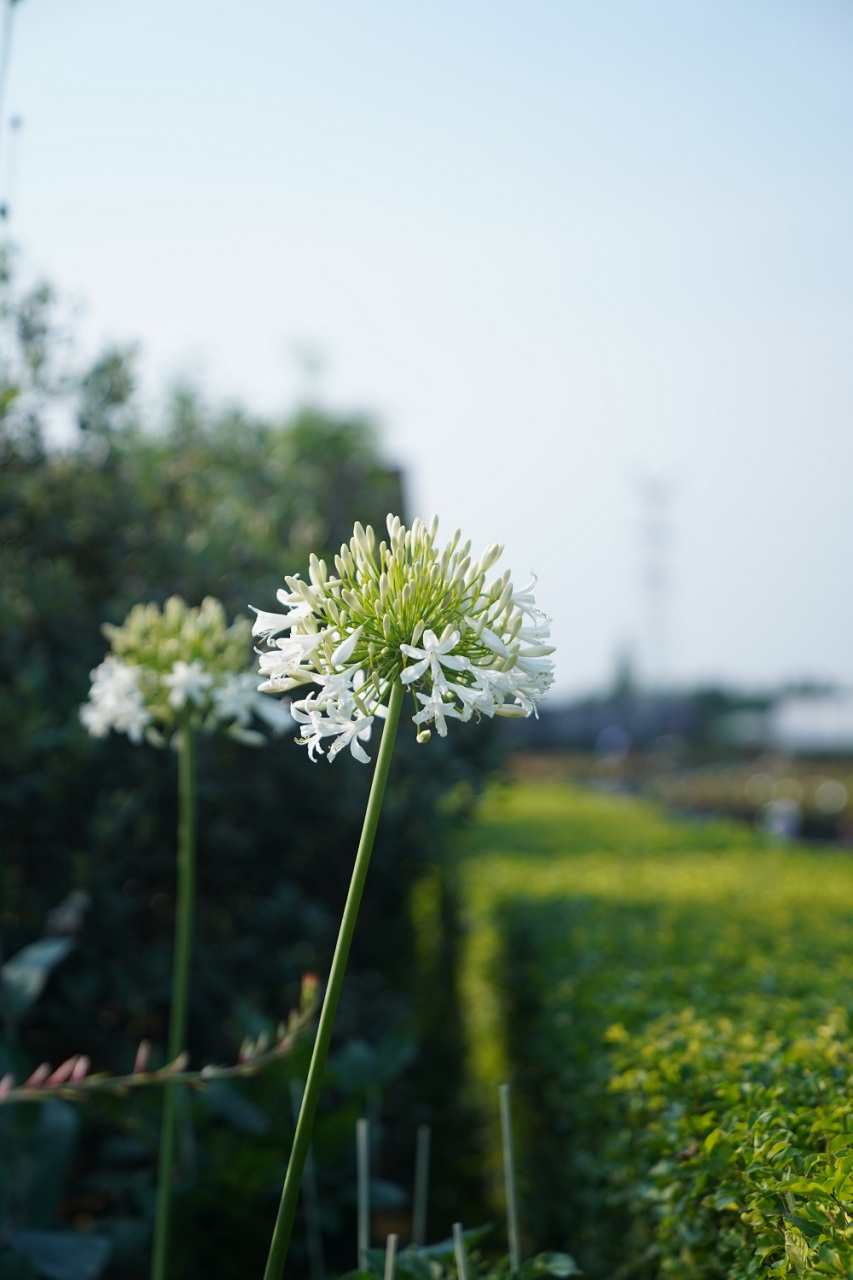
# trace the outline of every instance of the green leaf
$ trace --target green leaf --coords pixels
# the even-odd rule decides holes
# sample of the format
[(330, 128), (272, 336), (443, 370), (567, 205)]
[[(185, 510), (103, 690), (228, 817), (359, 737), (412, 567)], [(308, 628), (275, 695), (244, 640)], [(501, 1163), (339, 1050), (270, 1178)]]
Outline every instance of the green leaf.
[(45, 1280), (96, 1280), (101, 1275), (109, 1260), (112, 1248), (111, 1242), (104, 1236), (64, 1231), (18, 1231), (10, 1233), (8, 1240), (14, 1249), (28, 1257), (37, 1274)]
[(7, 1017), (18, 1018), (38, 999), (53, 969), (68, 955), (75, 945), (74, 939), (67, 937), (51, 937), (41, 939), (25, 947), (0, 967), (0, 984), (2, 988), (3, 1002)]
[(783, 1184), (785, 1191), (794, 1194), (816, 1196), (826, 1199), (831, 1198), (831, 1189), (822, 1183), (806, 1179), (793, 1179)]
[(711, 1202), (717, 1211), (730, 1210), (737, 1211), (740, 1207), (737, 1197), (737, 1188), (722, 1186), (714, 1196), (710, 1197)]
[(723, 1130), (720, 1128), (716, 1128), (706, 1136), (704, 1142), (704, 1146), (707, 1153), (711, 1154), (723, 1137)]
[[(429, 1258), (441, 1259), (454, 1257), (455, 1251), (455, 1243), (451, 1237), (435, 1244), (419, 1248), (418, 1252)], [(464, 1230), (462, 1234), (466, 1246), (472, 1246), (480, 1242), (492, 1232), (493, 1228), (491, 1224), (486, 1224), (479, 1227)]]
[(807, 1266), (810, 1250), (806, 1240), (797, 1232), (785, 1231), (785, 1248), (787, 1256), (798, 1276), (804, 1275)]
[[(433, 1280), (433, 1272), (429, 1259), (424, 1255), (424, 1251), (411, 1245), (396, 1255), (395, 1274), (403, 1280)], [(384, 1276), (386, 1253), (385, 1249), (367, 1249), (367, 1260), (372, 1276)]]
[(567, 1277), (580, 1276), (584, 1274), (572, 1257), (568, 1254), (555, 1252), (539, 1254), (523, 1263), (520, 1268), (518, 1274), (524, 1280), (530, 1280), (534, 1277), (550, 1276), (563, 1280)]

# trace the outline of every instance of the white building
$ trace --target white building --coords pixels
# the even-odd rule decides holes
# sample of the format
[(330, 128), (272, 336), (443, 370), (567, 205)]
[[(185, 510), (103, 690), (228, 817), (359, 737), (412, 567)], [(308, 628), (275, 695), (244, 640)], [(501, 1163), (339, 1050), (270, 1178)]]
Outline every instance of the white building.
[(812, 695), (786, 695), (769, 710), (767, 719), (768, 747), (787, 753), (853, 754), (853, 694), (845, 692)]

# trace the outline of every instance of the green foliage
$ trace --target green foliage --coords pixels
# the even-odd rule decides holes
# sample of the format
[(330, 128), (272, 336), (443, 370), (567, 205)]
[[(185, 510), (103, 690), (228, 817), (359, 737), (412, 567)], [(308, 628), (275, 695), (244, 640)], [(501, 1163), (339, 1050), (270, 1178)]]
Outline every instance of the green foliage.
[[(76, 889), (90, 901), (74, 950), (49, 976), (38, 1004), (22, 1012), (19, 1033), (28, 1067), (85, 1052), (99, 1071), (129, 1071), (140, 1038), (165, 1043), (175, 899), (176, 766), (174, 756), (116, 738), (93, 741), (78, 722), (91, 671), (105, 656), (102, 623), (121, 623), (132, 606), (179, 595), (192, 604), (216, 595), (230, 618), (273, 602), (284, 573), (305, 572), (309, 550), (335, 552), (357, 519), (378, 524), (401, 505), (400, 476), (381, 459), (368, 423), (307, 408), (287, 422), (260, 421), (236, 409), (211, 411), (189, 390), (177, 391), (157, 424), (144, 424), (136, 406), (133, 351), (110, 350), (83, 374), (70, 369), (49, 288), (16, 296), (8, 254), (0, 256), (0, 929), (6, 956), (37, 941), (47, 910)], [(243, 1035), (282, 1018), (297, 1001), (302, 972), (327, 970), (364, 811), (370, 772), (347, 760), (313, 765), (287, 736), (256, 752), (221, 737), (199, 743), (199, 876), (189, 1035), (193, 1064), (234, 1060)], [(338, 1022), (338, 1052), (356, 1032), (378, 1046), (409, 1023), (407, 890), (424, 858), (475, 790), (490, 748), (482, 727), (460, 726), (462, 733), (422, 748), (402, 742), (395, 759)], [(71, 1225), (110, 1233), (115, 1245), (114, 1272), (125, 1280), (143, 1274), (158, 1114), (156, 1099), (88, 1104), (64, 1212)], [(184, 1143), (183, 1204), (176, 1207), (177, 1247), (201, 1236), (200, 1221), (215, 1222), (217, 1246), (184, 1272), (211, 1280), (240, 1271), (246, 1223), (215, 1209), (232, 1185), (224, 1153), (200, 1155), (193, 1183), (190, 1141)], [(242, 1183), (256, 1193), (239, 1204), (265, 1238), (264, 1205), (273, 1215), (285, 1158), (272, 1158), (273, 1138), (240, 1132)], [(321, 1190), (333, 1226), (350, 1224), (345, 1178), (330, 1147), (320, 1166)], [(197, 1111), (195, 1123), (209, 1135), (226, 1133), (234, 1152), (237, 1108), (228, 1115)], [(73, 411), (79, 430), (63, 448), (48, 447), (45, 423)], [(330, 1109), (363, 1105), (366, 1086), (357, 1094), (331, 1090)], [(279, 1079), (272, 1116), (290, 1114), (289, 1085)], [(448, 792), (463, 799), (439, 815), (435, 801)]]
[[(769, 1274), (850, 1274), (846, 1168), (851, 1060), (839, 1007), (847, 1003), (853, 948), (853, 872), (846, 855), (791, 847), (780, 850), (756, 833), (731, 826), (669, 822), (647, 806), (543, 782), (496, 794), (463, 842), (462, 893), (470, 930), (461, 967), (473, 1088), (487, 1098), (500, 1079), (513, 1078), (519, 1118), (524, 1223), (539, 1246), (566, 1242), (591, 1276), (742, 1277)], [(492, 1171), (497, 1195), (497, 1133), (491, 1133)]]
[[(79, 1110), (57, 1097), (29, 1108), (6, 1104), (0, 1107), (0, 1218), (7, 1225), (0, 1254), (0, 1280), (12, 1280), (16, 1277), (42, 1277), (46, 1280), (97, 1280), (110, 1258), (111, 1242), (102, 1235), (61, 1230), (59, 1213), (80, 1129)], [(74, 945), (72, 937), (44, 937), (11, 957), (0, 969), (5, 1035), (0, 1044), (2, 1070), (25, 1076), (24, 1056), (15, 1043), (19, 1019), (37, 1002), (53, 969), (67, 957)]]
[(7, 1034), (14, 1033), (18, 1020), (37, 1000), (55, 966), (67, 957), (74, 948), (74, 939), (67, 937), (44, 937), (23, 948), (0, 967), (0, 1003)]
[[(510, 1280), (513, 1275), (520, 1280), (543, 1280), (547, 1277), (557, 1280), (563, 1280), (583, 1274), (569, 1255), (562, 1253), (539, 1254), (523, 1262), (517, 1272), (512, 1272), (508, 1256), (495, 1258), (481, 1247), (492, 1228), (486, 1226), (462, 1232), (466, 1280)], [(428, 1246), (409, 1245), (396, 1255), (394, 1274), (400, 1280), (461, 1280), (454, 1238), (450, 1238)], [(372, 1280), (386, 1275), (386, 1250), (368, 1249), (366, 1270), (347, 1273), (343, 1280)]]
[(755, 1031), (725, 1018), (707, 1022), (689, 1010), (657, 1020), (635, 1036), (615, 1027), (608, 1038), (614, 1045), (612, 1089), (624, 1119), (609, 1148), (611, 1182), (632, 1223), (626, 1246), (648, 1264), (649, 1274), (696, 1275), (744, 1280), (754, 1276), (849, 1276), (853, 1270), (853, 1102), (850, 1095), (853, 1059), (846, 1011), (838, 1010), (812, 1032), (786, 1035), (779, 1030)]

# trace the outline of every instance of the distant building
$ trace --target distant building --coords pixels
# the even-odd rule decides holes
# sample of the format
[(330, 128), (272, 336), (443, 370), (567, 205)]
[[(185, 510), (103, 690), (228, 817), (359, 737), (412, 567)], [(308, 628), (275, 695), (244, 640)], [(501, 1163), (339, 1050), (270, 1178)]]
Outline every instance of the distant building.
[(686, 698), (664, 695), (630, 695), (625, 697), (591, 698), (563, 705), (547, 705), (540, 710), (540, 718), (506, 721), (506, 738), (515, 749), (595, 750), (603, 754), (625, 755), (630, 749), (645, 749), (665, 739), (690, 740), (701, 730), (702, 716), (695, 703)]
[(645, 694), (615, 689), (610, 695), (586, 698), (562, 705), (546, 704), (541, 710), (539, 719), (503, 721), (505, 740), (510, 749), (591, 751), (604, 755), (624, 755), (633, 750), (684, 747), (717, 754), (750, 754), (770, 751), (794, 755), (853, 755), (853, 693), (821, 687), (758, 695), (731, 694), (720, 690), (698, 690), (676, 694)]
[(853, 694), (841, 692), (828, 692), (814, 695), (784, 695), (769, 711), (767, 717), (767, 747), (792, 754), (821, 754), (834, 755), (853, 754)]

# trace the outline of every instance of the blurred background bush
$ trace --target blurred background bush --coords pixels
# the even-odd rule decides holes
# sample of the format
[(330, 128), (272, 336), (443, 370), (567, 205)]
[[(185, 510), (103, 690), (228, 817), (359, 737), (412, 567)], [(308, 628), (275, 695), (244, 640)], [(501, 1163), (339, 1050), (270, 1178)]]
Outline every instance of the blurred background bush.
[[(176, 773), (173, 755), (117, 738), (93, 741), (77, 719), (92, 669), (107, 650), (100, 624), (121, 622), (134, 602), (218, 596), (231, 617), (251, 604), (271, 608), (284, 573), (305, 572), (309, 553), (334, 554), (356, 520), (381, 526), (389, 510), (405, 515), (401, 474), (383, 459), (370, 422), (306, 407), (284, 422), (260, 420), (235, 408), (210, 412), (188, 386), (175, 391), (157, 422), (143, 421), (136, 399), (133, 350), (110, 349), (84, 371), (74, 369), (54, 296), (46, 285), (18, 293), (9, 249), (0, 256), (0, 743), (0, 929), (7, 958), (46, 932), (74, 935), (73, 952), (52, 970), (41, 998), (7, 1026), (1, 1064), (20, 1075), (40, 1062), (86, 1052), (97, 1070), (127, 1071), (141, 1037), (163, 1046), (167, 1023), (174, 905)], [(199, 760), (199, 889), (189, 1042), (193, 1063), (234, 1060), (243, 1036), (277, 1022), (297, 1000), (301, 973), (328, 967), (361, 823), (371, 772), (348, 761), (315, 764), (286, 736), (257, 751), (218, 737), (201, 742)], [(444, 830), (464, 815), (494, 759), (495, 741), (482, 727), (419, 747), (401, 736), (344, 994), (328, 1106), (316, 1138), (330, 1263), (353, 1264), (344, 1241), (353, 1218), (354, 1119), (370, 1105), (384, 1161), (376, 1202), (404, 1222), (415, 1127), (432, 1116), (400, 1076), (407, 1062), (416, 1067), (408, 893), (414, 878), (441, 851)], [(176, 1275), (216, 1277), (261, 1270), (290, 1140), (290, 1076), (306, 1066), (298, 1056), (260, 1081), (196, 1097), (184, 1124), (182, 1198), (176, 1216)], [(114, 1246), (108, 1275), (145, 1275), (159, 1100), (150, 1098), (87, 1104), (71, 1120), (76, 1141), (52, 1145), (56, 1163), (48, 1190), (25, 1197), (20, 1178), (7, 1176), (0, 1213), (19, 1227), (72, 1227), (109, 1236)], [(36, 1107), (1, 1129), (8, 1170), (32, 1138)], [(58, 417), (75, 422), (62, 448), (50, 444)], [(1, 1264), (28, 1275), (26, 1260), (7, 1251)], [(64, 921), (49, 913), (74, 893)]]

